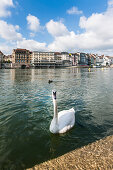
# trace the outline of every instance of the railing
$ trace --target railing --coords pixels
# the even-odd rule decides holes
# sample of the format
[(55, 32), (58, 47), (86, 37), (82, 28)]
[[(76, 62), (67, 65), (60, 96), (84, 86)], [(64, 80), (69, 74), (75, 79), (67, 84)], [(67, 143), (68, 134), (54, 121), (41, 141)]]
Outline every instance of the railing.
[(34, 60), (34, 63), (57, 63), (53, 60)]

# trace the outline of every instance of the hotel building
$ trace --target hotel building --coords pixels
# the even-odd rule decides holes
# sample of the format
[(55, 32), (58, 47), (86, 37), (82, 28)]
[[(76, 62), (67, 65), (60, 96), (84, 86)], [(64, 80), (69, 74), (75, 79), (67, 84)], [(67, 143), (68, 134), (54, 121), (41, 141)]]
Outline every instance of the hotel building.
[(32, 54), (32, 65), (36, 67), (43, 66), (51, 67), (55, 66), (53, 67), (62, 66), (66, 66), (70, 65), (70, 58), (68, 53), (66, 52), (60, 52), (62, 53), (58, 52), (44, 52), (34, 51)]
[(37, 67), (38, 66), (55, 66), (55, 63), (54, 52), (42, 52), (34, 51), (32, 54), (32, 65)]
[(14, 49), (12, 53), (12, 63), (15, 64), (20, 65), (20, 66), (24, 65), (28, 66), (31, 62), (31, 58), (32, 58), (31, 54), (32, 54), (29, 50), (23, 49)]

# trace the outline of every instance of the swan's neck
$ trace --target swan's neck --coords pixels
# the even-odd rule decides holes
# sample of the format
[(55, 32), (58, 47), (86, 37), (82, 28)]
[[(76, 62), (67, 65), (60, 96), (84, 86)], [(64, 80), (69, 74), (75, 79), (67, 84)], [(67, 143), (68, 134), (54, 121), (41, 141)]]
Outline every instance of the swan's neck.
[(54, 120), (55, 118), (57, 124), (58, 121), (58, 116), (57, 107), (57, 103), (56, 99), (53, 99), (54, 112)]

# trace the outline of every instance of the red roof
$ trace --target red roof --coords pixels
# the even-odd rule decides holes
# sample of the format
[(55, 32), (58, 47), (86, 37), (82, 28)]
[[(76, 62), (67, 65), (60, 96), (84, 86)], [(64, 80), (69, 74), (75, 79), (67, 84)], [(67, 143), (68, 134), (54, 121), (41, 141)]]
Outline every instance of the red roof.
[(16, 48), (18, 49), (14, 49), (14, 51), (28, 51), (30, 50), (24, 49)]
[(58, 52), (55, 52), (55, 55), (60, 55), (62, 53)]

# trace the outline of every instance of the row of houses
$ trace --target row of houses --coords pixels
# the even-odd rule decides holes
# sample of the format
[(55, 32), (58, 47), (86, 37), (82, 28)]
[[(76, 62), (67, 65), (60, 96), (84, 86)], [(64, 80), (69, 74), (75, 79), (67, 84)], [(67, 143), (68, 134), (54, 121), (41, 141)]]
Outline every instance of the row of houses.
[[(0, 54), (0, 65), (4, 64), (2, 65), (10, 64), (10, 67), (14, 68), (23, 67), (53, 67), (76, 66), (80, 65), (85, 66), (111, 66), (109, 65), (113, 64), (113, 57), (105, 56), (103, 55), (99, 56), (96, 54), (90, 54), (77, 52), (77, 53), (59, 52), (46, 52), (34, 51), (32, 52), (26, 49), (14, 49), (12, 53), (12, 55), (5, 56), (1, 51)], [(1, 66), (0, 67), (1, 69)]]

